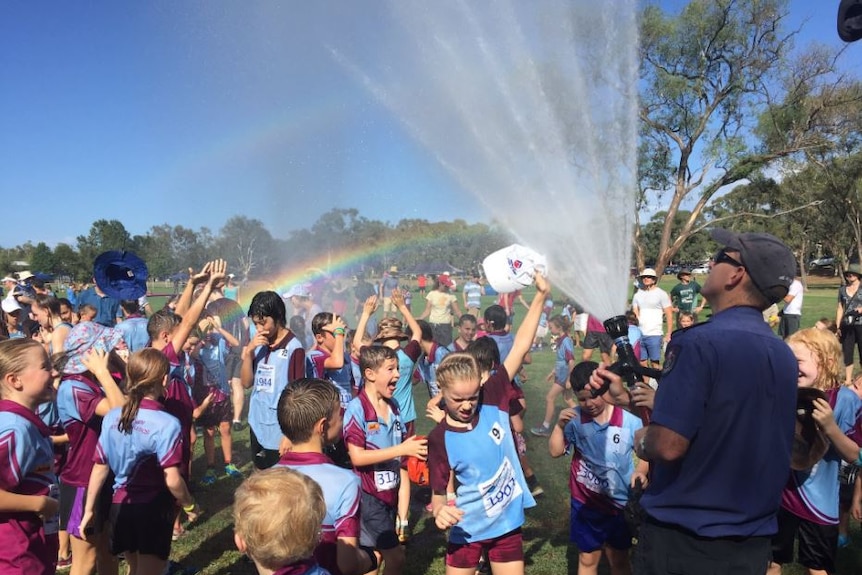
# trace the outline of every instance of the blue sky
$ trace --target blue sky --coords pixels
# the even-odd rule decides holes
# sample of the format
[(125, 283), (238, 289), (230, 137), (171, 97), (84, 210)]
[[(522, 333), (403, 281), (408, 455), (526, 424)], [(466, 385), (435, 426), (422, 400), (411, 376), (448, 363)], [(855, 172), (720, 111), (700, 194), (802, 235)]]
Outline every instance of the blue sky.
[[(321, 214), (334, 207), (355, 208), (364, 216), (394, 223), (403, 218), (488, 220), (478, 200), (457, 186), (429, 153), (411, 139), (404, 128), (332, 55), (333, 48), (359, 63), (373, 59), (376, 50), (393, 48), (373, 45), (374, 31), (391, 24), (382, 2), (114, 2), (62, 3), (33, 1), (0, 3), (0, 194), (4, 199), (4, 225), (0, 227), (0, 246), (9, 247), (26, 242), (73, 243), (98, 218), (119, 219), (133, 235), (163, 223), (217, 231), (229, 217), (239, 214), (260, 219), (276, 237), (285, 237), (291, 230), (310, 226)], [(839, 44), (834, 26), (838, 0), (793, 0), (789, 11), (792, 26), (808, 19), (801, 39)], [(851, 47), (852, 72), (860, 75), (862, 43)]]

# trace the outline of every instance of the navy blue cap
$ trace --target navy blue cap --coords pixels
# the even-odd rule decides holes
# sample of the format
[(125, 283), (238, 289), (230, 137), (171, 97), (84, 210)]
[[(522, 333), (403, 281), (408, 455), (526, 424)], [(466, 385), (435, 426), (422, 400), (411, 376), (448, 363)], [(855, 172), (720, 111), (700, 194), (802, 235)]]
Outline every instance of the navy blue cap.
[(99, 288), (108, 296), (122, 300), (136, 300), (147, 293), (146, 281), (148, 277), (148, 270), (145, 262), (132, 252), (120, 251), (108, 251), (99, 255), (94, 262), (94, 279)]

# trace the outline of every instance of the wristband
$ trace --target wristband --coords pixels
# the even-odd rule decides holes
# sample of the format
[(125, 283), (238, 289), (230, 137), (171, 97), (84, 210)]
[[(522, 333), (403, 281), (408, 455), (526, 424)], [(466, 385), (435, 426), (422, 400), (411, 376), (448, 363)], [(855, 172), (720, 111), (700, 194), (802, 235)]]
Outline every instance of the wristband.
[(188, 506), (183, 506), (183, 510), (186, 514), (193, 513), (196, 507), (196, 503), (194, 502)]
[(344, 336), (345, 334), (345, 329), (340, 327), (339, 328), (335, 328), (333, 331), (333, 335), (339, 335)]
[(376, 572), (379, 566), (377, 557), (375, 552), (373, 548), (368, 546), (361, 546), (360, 544), (359, 548), (366, 553), (368, 557), (371, 564), (367, 572)]

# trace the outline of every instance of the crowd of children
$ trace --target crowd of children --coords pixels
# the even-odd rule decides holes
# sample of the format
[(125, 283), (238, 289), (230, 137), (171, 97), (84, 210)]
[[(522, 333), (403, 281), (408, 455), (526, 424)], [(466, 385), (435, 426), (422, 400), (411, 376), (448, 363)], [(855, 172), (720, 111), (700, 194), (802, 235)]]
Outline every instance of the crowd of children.
[[(208, 304), (221, 298), (227, 264), (216, 259), (194, 274), (172, 308), (146, 316), (130, 304), (122, 306), (131, 322), (122, 329), (96, 324), (84, 309), (78, 322), (66, 321), (57, 298), (38, 296), (31, 308), (45, 335), (39, 341), (24, 337), (0, 342), (0, 442), (11, 465), (0, 476), (0, 539), (21, 542), (0, 547), (3, 573), (52, 573), (69, 563), (74, 575), (118, 573), (118, 556), (134, 575), (159, 575), (170, 570), (171, 546), (202, 513), (193, 496), (192, 451), (198, 435), (202, 435), (205, 467), (194, 474), (204, 489), (223, 477), (244, 478), (234, 459), (232, 432), (240, 430), (235, 384), (248, 391), (249, 458), (255, 470), (236, 490), (234, 508), (235, 543), (262, 574), (406, 574), (405, 543), (411, 538), (409, 460), (427, 461), (433, 523), (447, 534), (446, 571), (448, 575), (472, 575), (483, 566), (496, 574), (517, 575), (526, 571), (522, 530), (526, 511), (543, 492), (530, 464), (523, 435), (525, 403), (520, 368), (547, 345), (554, 355), (542, 424), (529, 431), (547, 439), (552, 458), (570, 454), (570, 539), (579, 549), (577, 573), (593, 575), (604, 552), (613, 575), (630, 574), (629, 552), (634, 534), (623, 513), (634, 490), (648, 485), (649, 465), (633, 456), (641, 418), (594, 395), (588, 383), (598, 364), (589, 360), (594, 348), (609, 362), (614, 351), (601, 324), (569, 303), (555, 316), (548, 281), (537, 273), (534, 296), (517, 328), (511, 324), (512, 301), (486, 308), (480, 322), (477, 306), (454, 320), (456, 336), (439, 342), (440, 327), (414, 317), (400, 288), (387, 292), (388, 314), (376, 324), (377, 294), (365, 299), (355, 331), (336, 313), (305, 304), (306, 291), (291, 292), (297, 314), (291, 322), (284, 296), (270, 290), (257, 293), (250, 302), (246, 322), (214, 312)], [(834, 572), (835, 548), (843, 535), (839, 515), (862, 517), (862, 481), (855, 481), (840, 510), (838, 480), (842, 460), (858, 464), (862, 439), (862, 395), (842, 385), (841, 348), (832, 332), (813, 328), (797, 332), (787, 340), (800, 363), (799, 387), (821, 390), (810, 411), (831, 446), (814, 463), (791, 473), (783, 500), (771, 574), (793, 559), (796, 537), (800, 562), (813, 572)], [(422, 411), (436, 423), (427, 438), (416, 434), (415, 385), (426, 385), (429, 398)], [(633, 392), (634, 405), (650, 407), (654, 389), (641, 383)], [(638, 317), (629, 313), (629, 340), (639, 354)], [(694, 323), (693, 313), (681, 311), (676, 321), (683, 330)], [(566, 406), (557, 414), (557, 399), (563, 394)], [(576, 361), (578, 343), (584, 348), (583, 361)], [(217, 437), (223, 459), (217, 466)]]

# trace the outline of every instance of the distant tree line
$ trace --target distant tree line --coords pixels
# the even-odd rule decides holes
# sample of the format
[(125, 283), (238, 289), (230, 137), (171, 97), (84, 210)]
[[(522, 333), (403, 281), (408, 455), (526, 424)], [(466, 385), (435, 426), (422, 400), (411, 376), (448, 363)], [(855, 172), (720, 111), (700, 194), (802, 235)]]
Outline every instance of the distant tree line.
[(86, 281), (91, 278), (93, 261), (101, 253), (108, 250), (133, 251), (147, 262), (150, 277), (166, 278), (217, 257), (227, 258), (232, 271), (242, 280), (270, 277), (313, 264), (324, 269), (350, 260), (346, 271), (353, 273), (378, 274), (393, 265), (408, 269), (428, 261), (442, 261), (469, 272), (475, 270), (486, 255), (512, 242), (507, 232), (492, 224), (471, 224), (459, 219), (448, 222), (431, 222), (421, 219), (405, 219), (394, 224), (362, 217), (356, 209), (333, 209), (321, 216), (310, 228), (292, 231), (286, 239), (274, 238), (260, 220), (241, 216), (231, 217), (216, 234), (206, 227), (196, 230), (179, 225), (162, 224), (154, 226), (144, 235), (131, 235), (121, 221), (101, 219), (93, 222), (87, 234), (78, 236), (74, 246), (64, 243), (52, 247), (43, 242), (30, 242), (10, 248), (0, 248), (0, 272), (9, 273), (21, 269), (13, 262), (28, 262), (30, 271), (47, 273), (77, 281)]

